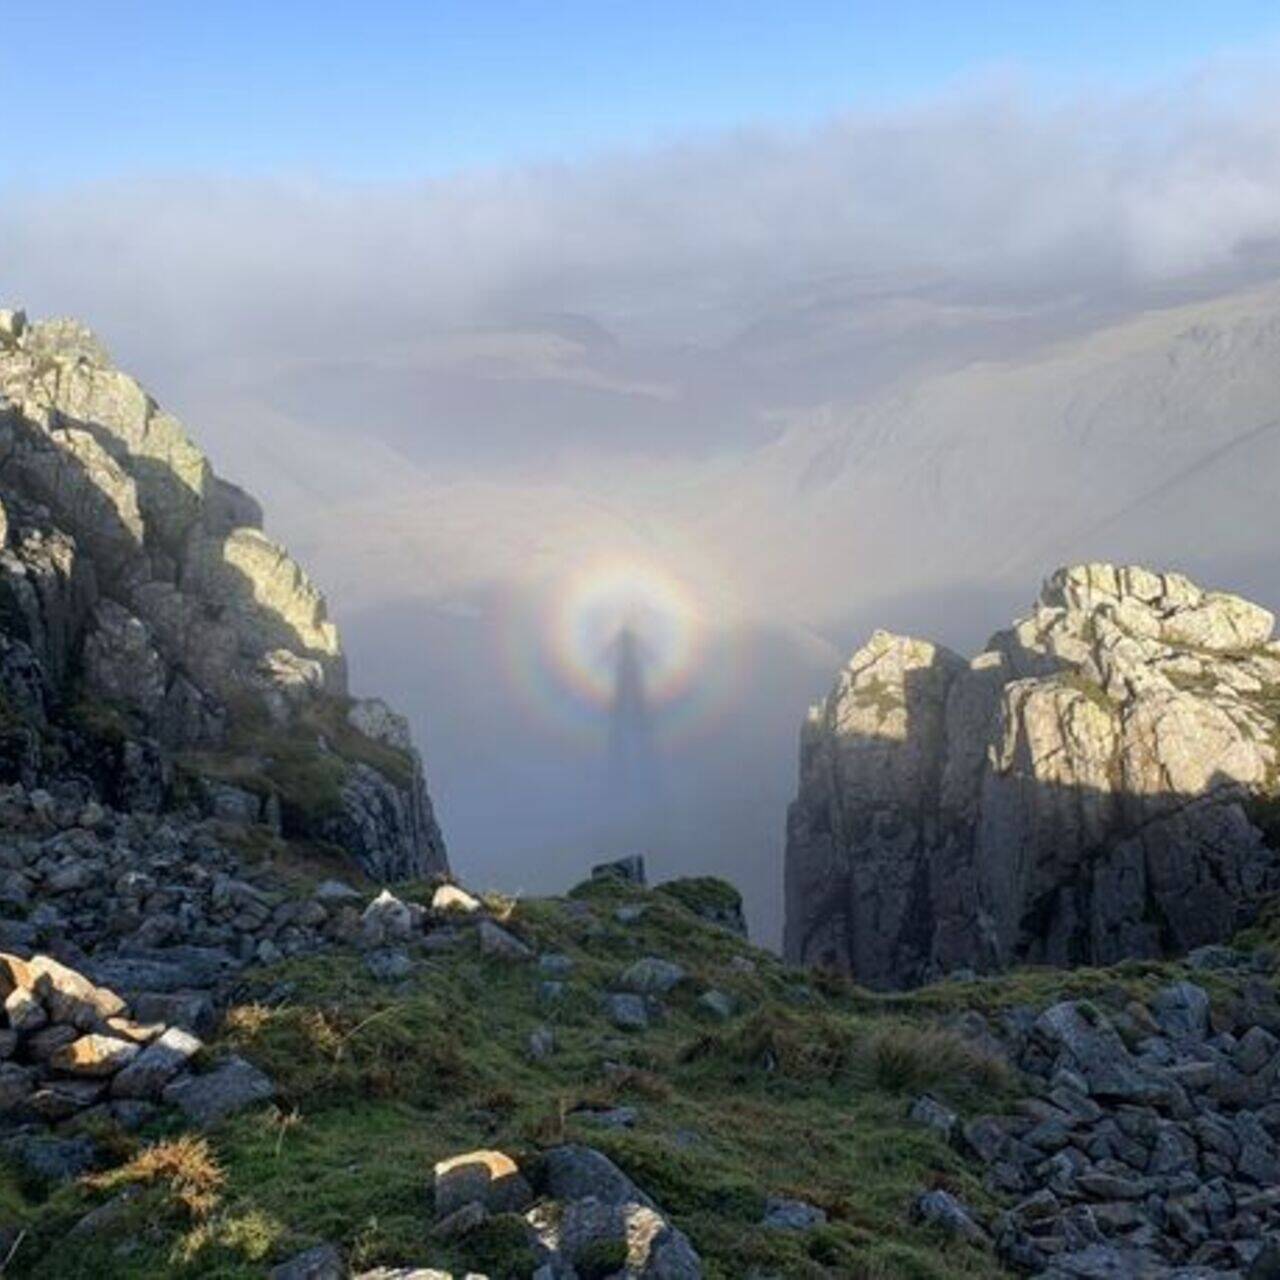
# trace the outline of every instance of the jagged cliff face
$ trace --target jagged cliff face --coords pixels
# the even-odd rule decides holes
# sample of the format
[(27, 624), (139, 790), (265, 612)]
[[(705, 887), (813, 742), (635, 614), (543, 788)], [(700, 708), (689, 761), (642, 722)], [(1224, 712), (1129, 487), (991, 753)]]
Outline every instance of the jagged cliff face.
[(220, 478), (177, 420), (160, 408), (134, 379), (112, 367), (101, 345), (72, 320), (28, 324), (22, 312), (0, 311), (0, 782), (94, 790), (111, 803), (128, 808), (194, 807), (236, 820), (266, 822), (294, 836), (341, 846), (380, 879), (444, 871), (445, 853), (406, 723), (381, 702), (350, 699), (341, 644), (321, 594), (289, 553), (262, 532), (262, 511), (252, 497)]
[(1181, 576), (1101, 564), (1061, 570), (1048, 581), (1035, 608), (970, 662), (927, 642), (878, 633), (849, 661), (824, 703), (812, 709), (802, 733), (799, 794), (788, 815), (785, 951), (791, 960), (843, 969), (874, 987), (908, 984), (959, 968), (993, 969), (1016, 962), (1096, 963), (1173, 953), (1230, 936), (1280, 884), (1280, 857), (1264, 833), (1273, 824), (1280, 736), (1280, 653), (1270, 612), (1237, 597), (1202, 590)]

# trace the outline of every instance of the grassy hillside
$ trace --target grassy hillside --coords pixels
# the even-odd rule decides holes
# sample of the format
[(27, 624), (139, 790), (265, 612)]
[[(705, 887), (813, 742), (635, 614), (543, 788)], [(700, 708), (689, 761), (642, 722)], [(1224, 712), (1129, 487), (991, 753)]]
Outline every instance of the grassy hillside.
[[(473, 929), (462, 927), (456, 948), (420, 958), (411, 977), (393, 986), (373, 979), (354, 950), (257, 970), (210, 1051), (231, 1046), (268, 1071), (281, 1089), (277, 1105), (243, 1114), (195, 1139), (171, 1123), (111, 1140), (123, 1163), (113, 1171), (53, 1191), (8, 1180), (3, 1193), (9, 1214), (28, 1223), (9, 1273), (31, 1277), (262, 1276), (269, 1265), (319, 1240), (338, 1243), (357, 1269), (392, 1264), (478, 1270), (495, 1277), (528, 1276), (532, 1264), (514, 1220), (498, 1217), (457, 1240), (433, 1237), (429, 1192), (433, 1162), (476, 1147), (495, 1147), (514, 1155), (536, 1183), (538, 1150), (569, 1139), (604, 1150), (675, 1219), (702, 1255), (708, 1276), (736, 1280), (748, 1275), (945, 1278), (1002, 1274), (992, 1256), (908, 1220), (912, 1196), (923, 1188), (949, 1188), (979, 1212), (995, 1208), (973, 1165), (931, 1132), (907, 1123), (908, 1103), (926, 1089), (964, 1114), (1013, 1106), (1018, 1087), (1002, 1063), (942, 1025), (947, 1012), (1124, 988), (1149, 990), (1168, 968), (1135, 963), (1110, 972), (1033, 973), (886, 998), (799, 974), (725, 930), (706, 924), (674, 893), (596, 883), (573, 898), (494, 904), (510, 929), (538, 951), (570, 957), (561, 999), (548, 1003), (536, 962), (481, 957)], [(644, 1032), (619, 1032), (601, 1010), (601, 997), (626, 965), (647, 954), (676, 961), (688, 976), (665, 1000), (667, 1015)], [(827, 1225), (799, 1234), (761, 1227), (765, 1195), (804, 1198), (827, 1211)], [(620, 1106), (636, 1108), (634, 1129), (606, 1130), (577, 1112)], [(712, 988), (731, 996), (737, 1013), (723, 1020), (701, 1007), (698, 997)], [(557, 1048), (543, 1061), (530, 1057), (529, 1034), (542, 1025), (552, 1028)], [(113, 1204), (97, 1230), (68, 1233), (90, 1208)], [(638, 920), (618, 919), (618, 907), (641, 906)]]

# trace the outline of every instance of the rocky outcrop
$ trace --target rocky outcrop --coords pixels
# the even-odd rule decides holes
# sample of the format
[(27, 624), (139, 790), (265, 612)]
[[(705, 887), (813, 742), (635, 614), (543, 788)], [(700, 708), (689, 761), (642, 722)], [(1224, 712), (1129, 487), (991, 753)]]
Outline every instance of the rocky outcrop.
[(785, 951), (791, 960), (846, 970), (872, 986), (902, 986), (963, 967), (987, 971), (1017, 962), (1099, 963), (1180, 952), (1230, 936), (1280, 884), (1280, 856), (1263, 835), (1262, 812), (1276, 791), (1280, 730), (1280, 655), (1270, 612), (1238, 597), (1203, 590), (1180, 575), (1095, 564), (1060, 570), (1047, 582), (1034, 609), (969, 661), (928, 642), (878, 633), (851, 659), (824, 702), (812, 710), (802, 733), (799, 793), (788, 815)]
[(249, 794), (238, 807), (247, 820), (283, 824), (287, 834), (343, 846), (372, 876), (388, 879), (442, 872), (448, 862), (406, 723), (381, 702), (350, 699), (341, 642), (318, 589), (286, 550), (263, 533), (258, 503), (219, 476), (176, 418), (162, 410), (135, 380), (113, 367), (100, 343), (73, 320), (29, 324), (21, 311), (2, 311), (0, 326), (0, 781), (35, 786), (88, 781), (102, 799), (126, 808), (192, 805), (227, 816), (229, 788)]

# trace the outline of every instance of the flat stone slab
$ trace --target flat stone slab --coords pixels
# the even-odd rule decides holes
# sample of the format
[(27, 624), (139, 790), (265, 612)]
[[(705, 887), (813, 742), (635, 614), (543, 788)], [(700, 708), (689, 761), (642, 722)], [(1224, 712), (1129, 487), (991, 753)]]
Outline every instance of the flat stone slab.
[(648, 1011), (643, 997), (634, 994), (622, 993), (605, 995), (604, 1007), (606, 1014), (615, 1027), (624, 1030), (645, 1030), (649, 1025)]
[(348, 1273), (340, 1253), (334, 1245), (325, 1243), (304, 1251), (273, 1267), (267, 1274), (269, 1280), (344, 1280)]
[(524, 961), (533, 959), (534, 954), (531, 948), (504, 928), (489, 920), (482, 920), (479, 927), (480, 950), (483, 955), (511, 960)]
[(68, 1181), (92, 1169), (97, 1161), (97, 1150), (92, 1140), (84, 1135), (69, 1138), (35, 1135), (20, 1135), (5, 1142), (3, 1151), (36, 1177), (48, 1182)]
[(338, 906), (363, 904), (366, 896), (345, 882), (333, 878), (320, 883), (313, 892), (314, 899), (326, 905)]
[(148, 1046), (111, 1081), (111, 1092), (114, 1097), (158, 1098), (169, 1081), (186, 1066), (202, 1046), (202, 1041), (178, 1027), (170, 1027)]
[(76, 1075), (98, 1077), (111, 1075), (129, 1065), (140, 1054), (140, 1047), (136, 1042), (100, 1034), (91, 1034), (82, 1036), (54, 1052), (49, 1061), (54, 1069)]
[(164, 1101), (176, 1106), (191, 1120), (200, 1125), (212, 1125), (237, 1112), (274, 1096), (275, 1088), (270, 1079), (245, 1059), (234, 1055), (208, 1074), (183, 1076), (169, 1085), (163, 1092)]
[(633, 993), (662, 995), (667, 993), (684, 980), (687, 972), (679, 965), (651, 955), (636, 961), (621, 973), (618, 982), (622, 988)]

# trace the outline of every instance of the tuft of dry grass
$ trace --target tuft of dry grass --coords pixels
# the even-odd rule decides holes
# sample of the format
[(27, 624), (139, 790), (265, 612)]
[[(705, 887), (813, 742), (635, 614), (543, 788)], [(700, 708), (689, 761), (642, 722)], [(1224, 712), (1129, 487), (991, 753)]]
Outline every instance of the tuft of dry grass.
[(223, 1028), (231, 1034), (251, 1038), (260, 1034), (272, 1017), (273, 1009), (260, 1003), (236, 1004), (225, 1011), (223, 1022)]
[(181, 1206), (195, 1221), (207, 1218), (218, 1205), (226, 1176), (207, 1139), (201, 1136), (187, 1134), (176, 1138), (164, 1140), (144, 1148), (125, 1164), (114, 1170), (88, 1179), (89, 1185), (112, 1189), (128, 1185), (161, 1185), (172, 1202)]
[[(201, 1221), (175, 1243), (171, 1257), (171, 1261), (184, 1267), (194, 1267), (213, 1260), (211, 1256), (220, 1251), (261, 1264), (287, 1236), (287, 1230), (281, 1223), (259, 1209), (252, 1208), (236, 1213), (220, 1213)], [(204, 1268), (196, 1274), (209, 1274), (211, 1270)]]
[(519, 904), (518, 898), (496, 891), (490, 891), (481, 893), (480, 898), (486, 911), (497, 921), (504, 924), (508, 923), (514, 915)]

